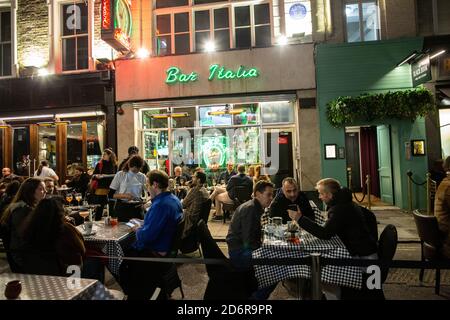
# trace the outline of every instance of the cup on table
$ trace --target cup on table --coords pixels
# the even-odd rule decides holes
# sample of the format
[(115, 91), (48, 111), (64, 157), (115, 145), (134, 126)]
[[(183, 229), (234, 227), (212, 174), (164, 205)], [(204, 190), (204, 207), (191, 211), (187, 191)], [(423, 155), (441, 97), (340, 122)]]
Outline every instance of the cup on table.
[(20, 280), (12, 280), (14, 281), (10, 281), (5, 285), (5, 289), (4, 294), (7, 299), (16, 299), (20, 294), (22, 290), (22, 286)]
[(271, 240), (273, 238), (275, 227), (276, 226), (271, 223), (267, 223), (265, 227), (265, 236), (267, 240)]
[(91, 234), (93, 230), (93, 223), (92, 221), (89, 221), (85, 222), (82, 226), (82, 228), (86, 234)]
[(118, 225), (118, 218), (116, 217), (111, 217), (110, 220), (110, 224), (111, 226), (115, 226)]
[(272, 223), (276, 226), (281, 226), (283, 221), (281, 217), (273, 217), (272, 219)]

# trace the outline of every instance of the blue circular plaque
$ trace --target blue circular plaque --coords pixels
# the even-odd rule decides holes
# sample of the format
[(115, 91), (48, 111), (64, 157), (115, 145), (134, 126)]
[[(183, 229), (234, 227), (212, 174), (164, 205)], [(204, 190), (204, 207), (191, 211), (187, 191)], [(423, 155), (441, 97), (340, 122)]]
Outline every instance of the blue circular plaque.
[(289, 12), (290, 17), (296, 20), (300, 20), (306, 17), (307, 11), (307, 10), (306, 6), (300, 3), (295, 3), (297, 4), (294, 4), (290, 7)]

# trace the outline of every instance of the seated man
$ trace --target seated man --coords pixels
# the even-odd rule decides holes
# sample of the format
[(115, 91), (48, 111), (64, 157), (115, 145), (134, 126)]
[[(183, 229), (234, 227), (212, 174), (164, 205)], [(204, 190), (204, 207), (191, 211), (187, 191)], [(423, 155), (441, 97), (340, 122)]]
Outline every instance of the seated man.
[(176, 184), (179, 185), (185, 185), (190, 179), (191, 181), (191, 177), (184, 173), (183, 172), (182, 168), (179, 166), (178, 166), (174, 168), (174, 175), (170, 178), (174, 179)]
[(296, 180), (293, 178), (288, 177), (282, 181), (282, 185), (281, 192), (278, 193), (271, 204), (269, 209), (269, 213), (270, 217), (282, 217), (284, 225), (291, 220), (287, 210), (290, 205), (297, 205), (300, 209), (303, 215), (314, 221), (314, 212), (310, 204), (308, 199), (304, 193), (299, 190)]
[(7, 167), (6, 167), (2, 169), (2, 177), (0, 179), (0, 183), (3, 182), (8, 183), (15, 179), (17, 177), (16, 175), (12, 173), (11, 169)]
[[(269, 206), (273, 198), (273, 183), (263, 180), (256, 183), (253, 189), (254, 198), (246, 202), (237, 208), (232, 219), (226, 239), (231, 262), (239, 271), (248, 271), (253, 274), (253, 268), (250, 263), (252, 258), (253, 251), (261, 247), (261, 225), (260, 220), (265, 208)], [(267, 299), (276, 286), (276, 285), (257, 290), (251, 297), (255, 299)]]
[(220, 174), (218, 183), (223, 184), (223, 181), (227, 185), (231, 177), (237, 174), (233, 169), (233, 167), (234, 167), (232, 163), (228, 163), (227, 166), (227, 170), (224, 172), (223, 172)]
[(215, 216), (218, 217), (222, 216), (222, 203), (230, 204), (234, 204), (234, 200), (237, 196), (236, 187), (241, 186), (246, 189), (248, 194), (252, 194), (253, 182), (245, 173), (245, 165), (239, 165), (238, 170), (239, 174), (231, 177), (228, 183), (226, 188), (226, 192), (218, 194), (215, 198), (215, 207), (216, 209)]
[(434, 214), (438, 222), (438, 226), (440, 231), (443, 238), (443, 242), (442, 255), (450, 260), (450, 177), (448, 176), (442, 180), (437, 190), (435, 198), (434, 210)]
[(199, 214), (203, 203), (209, 199), (209, 192), (205, 189), (204, 184), (206, 181), (206, 177), (205, 173), (201, 172), (195, 172), (192, 178), (191, 188), (184, 199), (182, 201), (182, 206), (184, 210), (185, 223), (183, 232), (182, 237), (183, 239), (187, 237), (194, 226), (196, 226), (199, 218)]
[[(165, 172), (157, 170), (153, 170), (148, 173), (150, 195), (152, 199), (152, 204), (145, 216), (143, 225), (133, 227), (136, 233), (136, 240), (131, 249), (126, 255), (137, 257), (164, 257), (169, 253), (173, 238), (178, 224), (183, 215), (181, 204), (177, 197), (167, 191), (169, 178)], [(121, 283), (128, 295), (128, 299), (143, 299), (148, 300), (158, 285), (162, 275), (166, 270), (167, 267), (165, 263), (158, 263), (138, 261), (135, 261), (124, 264), (121, 268)]]
[[(366, 259), (377, 259), (377, 240), (371, 235), (364, 216), (358, 205), (353, 203), (351, 191), (346, 188), (342, 188), (338, 180), (327, 178), (317, 182), (316, 187), (319, 193), (319, 199), (327, 204), (328, 215), (328, 219), (324, 226), (317, 225), (310, 219), (302, 214), (300, 208), (296, 211), (288, 210), (290, 218), (298, 221), (299, 226), (318, 238), (328, 240), (335, 236), (338, 236), (349, 252), (351, 256)], [(324, 286), (324, 290), (328, 298), (340, 298), (340, 288), (333, 286)]]
[(56, 189), (54, 180), (51, 178), (48, 177), (44, 179), (45, 186), (46, 192), (46, 197), (51, 197), (58, 194)]

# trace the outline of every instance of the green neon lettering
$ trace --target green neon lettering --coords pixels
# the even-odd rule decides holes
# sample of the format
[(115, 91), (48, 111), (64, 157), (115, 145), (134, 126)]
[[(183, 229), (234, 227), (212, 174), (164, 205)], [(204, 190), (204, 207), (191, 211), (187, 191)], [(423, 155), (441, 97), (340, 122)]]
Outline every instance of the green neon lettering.
[(210, 72), (208, 79), (210, 81), (214, 79), (216, 71), (219, 66), (220, 65), (214, 64), (212, 65), (211, 65), (209, 70)]
[(178, 74), (180, 73), (180, 69), (176, 67), (171, 67), (166, 71), (167, 75), (166, 80), (165, 82), (168, 84), (172, 84), (176, 82), (177, 82), (178, 78)]
[(184, 74), (181, 74), (179, 77), (179, 82), (183, 82), (181, 83), (187, 82), (189, 81), (188, 76)]
[(257, 69), (255, 68), (251, 68), (253, 69), (250, 69), (248, 73), (248, 77), (258, 77), (259, 75), (259, 73)]
[(220, 80), (225, 78), (224, 69), (224, 67), (221, 67), (221, 68), (218, 75), (218, 79), (220, 79)]
[(233, 71), (229, 70), (227, 72), (226, 70), (225, 77), (227, 79), (232, 79), (236, 78), (236, 74)]
[(237, 72), (237, 78), (239, 79), (243, 77), (244, 77), (243, 68), (243, 66), (240, 66)]

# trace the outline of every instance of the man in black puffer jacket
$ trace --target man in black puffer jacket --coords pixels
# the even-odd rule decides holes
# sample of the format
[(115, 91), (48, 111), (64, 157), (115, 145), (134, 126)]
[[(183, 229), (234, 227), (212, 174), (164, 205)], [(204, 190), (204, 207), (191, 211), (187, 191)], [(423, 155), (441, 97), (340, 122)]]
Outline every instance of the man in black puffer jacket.
[(362, 212), (358, 205), (352, 203), (352, 195), (350, 190), (346, 188), (342, 188), (337, 180), (327, 178), (319, 181), (316, 186), (319, 193), (319, 198), (327, 204), (328, 212), (328, 219), (324, 226), (317, 225), (299, 211), (297, 212), (289, 210), (289, 216), (293, 219), (297, 220), (300, 226), (308, 232), (321, 239), (329, 239), (337, 235), (342, 241), (351, 255), (360, 257), (371, 256), (377, 252), (377, 244), (370, 232)]

